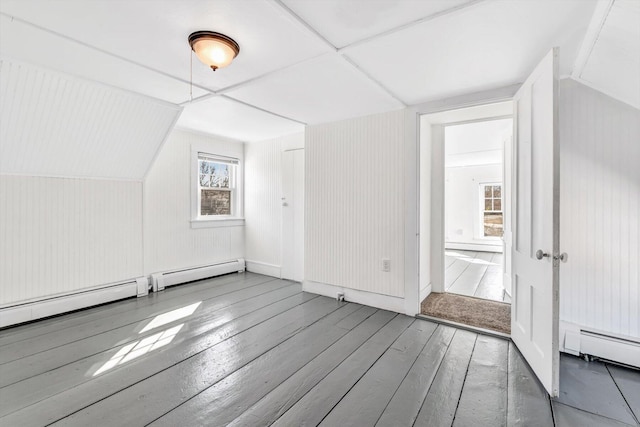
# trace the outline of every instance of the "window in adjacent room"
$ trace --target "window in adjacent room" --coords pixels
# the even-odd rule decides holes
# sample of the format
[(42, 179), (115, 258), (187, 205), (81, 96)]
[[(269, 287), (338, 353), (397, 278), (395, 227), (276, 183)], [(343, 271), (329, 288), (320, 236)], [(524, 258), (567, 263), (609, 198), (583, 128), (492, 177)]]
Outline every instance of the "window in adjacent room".
[(490, 184), (481, 184), (481, 193), (483, 196), (481, 200), (482, 205), (483, 237), (503, 237), (503, 220), (502, 197), (502, 183), (492, 183)]
[(239, 205), (238, 198), (238, 189), (239, 159), (213, 155), (199, 152), (198, 155), (198, 183), (197, 194), (198, 218), (203, 219), (212, 219), (234, 217), (240, 216), (238, 210)]

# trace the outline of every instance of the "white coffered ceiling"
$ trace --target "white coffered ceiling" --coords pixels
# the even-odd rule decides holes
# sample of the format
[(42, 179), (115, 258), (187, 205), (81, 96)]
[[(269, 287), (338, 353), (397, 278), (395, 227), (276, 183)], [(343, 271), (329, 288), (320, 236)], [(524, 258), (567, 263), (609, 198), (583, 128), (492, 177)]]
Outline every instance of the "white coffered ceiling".
[[(521, 82), (534, 65), (553, 45), (561, 47), (562, 73), (571, 74), (598, 1), (614, 3), (610, 0), (229, 0), (205, 1), (201, 0), (161, 1), (139, 0), (1, 0), (0, 5), (0, 55), (6, 59), (40, 66), (185, 106), (179, 126), (242, 140), (259, 140), (302, 130), (302, 126), (397, 109), (407, 105)], [(189, 34), (197, 30), (211, 30), (226, 33), (240, 44), (241, 52), (232, 65), (214, 73), (194, 58), (191, 89)], [(592, 57), (607, 60), (607, 55), (621, 56), (603, 43), (594, 47)], [(596, 73), (586, 60), (583, 75), (584, 80)], [(602, 31), (615, 46), (618, 35), (606, 32), (606, 21)], [(612, 20), (616, 26), (634, 25), (621, 19)], [(607, 88), (615, 96), (617, 88)]]

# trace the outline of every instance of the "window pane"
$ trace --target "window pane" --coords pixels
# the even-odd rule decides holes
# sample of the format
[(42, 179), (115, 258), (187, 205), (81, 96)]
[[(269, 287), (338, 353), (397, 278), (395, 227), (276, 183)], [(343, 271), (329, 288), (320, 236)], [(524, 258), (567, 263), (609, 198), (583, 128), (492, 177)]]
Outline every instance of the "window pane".
[(484, 196), (486, 198), (491, 198), (492, 196), (492, 187), (490, 186), (485, 186), (484, 193), (485, 193)]
[(231, 165), (205, 160), (199, 160), (199, 169), (200, 185), (203, 187), (226, 188), (230, 188), (230, 169)]
[(491, 211), (492, 209), (492, 199), (485, 199), (485, 206), (484, 210), (487, 211)]
[(484, 236), (489, 237), (503, 237), (503, 217), (502, 213), (484, 213)]
[(500, 211), (502, 210), (501, 205), (501, 199), (494, 199), (494, 210), (496, 211)]
[(210, 189), (201, 189), (201, 210), (200, 215), (204, 216), (209, 215), (231, 215), (231, 191)]
[(501, 198), (501, 186), (493, 186), (493, 196), (496, 198)]

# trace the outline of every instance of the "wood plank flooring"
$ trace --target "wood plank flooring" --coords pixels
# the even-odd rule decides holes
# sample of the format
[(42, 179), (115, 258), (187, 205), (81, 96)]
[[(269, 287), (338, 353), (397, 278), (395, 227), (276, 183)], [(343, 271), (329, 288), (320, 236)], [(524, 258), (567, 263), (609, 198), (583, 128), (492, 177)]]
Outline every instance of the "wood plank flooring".
[(510, 297), (503, 290), (503, 254), (497, 253), (456, 250), (445, 250), (445, 286), (447, 292), (497, 301), (510, 303)]
[[(335, 426), (554, 426), (554, 412), (559, 425), (570, 425), (575, 420), (597, 422), (600, 418), (613, 422), (612, 413), (600, 415), (572, 407), (572, 401), (551, 402), (514, 346), (508, 341), (386, 311), (302, 292), (299, 284), (250, 273), (228, 275), (170, 288), (146, 298), (127, 300), (0, 331), (0, 426), (74, 425), (79, 426), (223, 426), (303, 426), (312, 425)], [(638, 408), (636, 372), (616, 368), (611, 371), (622, 396), (630, 393), (628, 408)], [(589, 396), (582, 399), (571, 396), (574, 401), (591, 402)]]

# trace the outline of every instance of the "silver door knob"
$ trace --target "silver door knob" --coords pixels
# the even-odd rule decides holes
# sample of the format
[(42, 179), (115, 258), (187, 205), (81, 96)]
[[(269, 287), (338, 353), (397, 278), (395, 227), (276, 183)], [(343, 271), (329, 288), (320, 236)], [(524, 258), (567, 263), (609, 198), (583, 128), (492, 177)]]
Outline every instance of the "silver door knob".
[(544, 252), (540, 249), (538, 250), (537, 250), (535, 255), (538, 260), (542, 260), (545, 257), (549, 257), (549, 254)]

